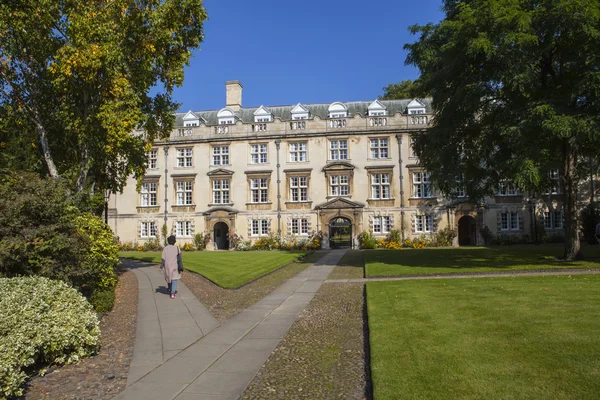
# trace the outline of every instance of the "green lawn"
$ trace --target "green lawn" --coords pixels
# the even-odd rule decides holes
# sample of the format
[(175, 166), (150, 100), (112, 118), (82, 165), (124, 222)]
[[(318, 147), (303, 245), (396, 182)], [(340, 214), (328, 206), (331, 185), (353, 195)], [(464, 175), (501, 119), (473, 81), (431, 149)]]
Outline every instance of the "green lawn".
[(575, 275), (567, 276), (479, 278), (367, 283), (367, 298), (372, 378), (376, 400), (401, 399), (597, 399), (600, 391), (600, 275)]
[[(366, 277), (450, 273), (480, 272), (541, 269), (568, 268), (581, 268), (600, 267), (596, 259), (590, 259), (574, 262), (563, 262), (555, 258), (562, 255), (563, 245), (518, 245), (513, 246), (481, 247), (439, 248), (391, 250), (365, 250)], [(600, 246), (584, 248), (584, 254), (588, 257), (600, 257)]]
[[(183, 260), (185, 269), (199, 273), (216, 284), (224, 288), (235, 288), (260, 277), (276, 269), (297, 259), (305, 254), (301, 252), (271, 251), (253, 251), (249, 252), (183, 252)], [(160, 263), (161, 259), (161, 252), (119, 252), (120, 257)]]

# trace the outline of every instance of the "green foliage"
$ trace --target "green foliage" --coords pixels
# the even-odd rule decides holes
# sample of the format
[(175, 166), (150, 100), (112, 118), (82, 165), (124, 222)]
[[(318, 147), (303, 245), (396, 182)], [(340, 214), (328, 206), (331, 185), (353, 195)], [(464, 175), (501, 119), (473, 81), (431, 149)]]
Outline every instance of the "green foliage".
[(280, 247), (280, 237), (271, 233), (267, 236), (263, 236), (258, 239), (253, 241), (252, 248), (254, 250), (274, 250)]
[(446, 228), (438, 230), (434, 235), (434, 242), (437, 247), (441, 247), (452, 246), (454, 238), (457, 236), (457, 232), (450, 227), (446, 227)]
[(145, 241), (142, 245), (143, 251), (153, 251), (162, 250), (163, 247), (158, 237), (154, 237), (156, 238), (151, 238)]
[(167, 226), (166, 224), (163, 224), (161, 230), (162, 235), (163, 239), (163, 246), (167, 246), (168, 243), (167, 242), (168, 233)]
[(487, 245), (492, 244), (492, 243), (494, 239), (494, 235), (491, 230), (488, 226), (484, 226), (481, 230), (481, 232), (480, 232), (484, 240), (484, 243)]
[(483, 0), (479, 1), (445, 1), (444, 6), (445, 17), (440, 23), (411, 27), (412, 33), (420, 35), (417, 42), (405, 46), (409, 52), (406, 62), (419, 68), (421, 76), (415, 83), (415, 91), (422, 96), (428, 93), (432, 95), (435, 118), (428, 131), (416, 135), (415, 149), (421, 165), (430, 172), (433, 183), (446, 195), (454, 192), (457, 180), (463, 182), (470, 201), (475, 202), (495, 193), (501, 180), (510, 179), (523, 191), (548, 192), (551, 185), (549, 170), (558, 168), (563, 193), (565, 197), (565, 258), (572, 259), (579, 256), (577, 188), (582, 178), (589, 175), (590, 160), (597, 160), (600, 153), (600, 121), (599, 80), (600, 54), (597, 50), (600, 42), (600, 2), (583, 0), (531, 1), (520, 0), (510, 1)]
[(595, 229), (597, 224), (600, 223), (600, 202), (596, 202), (593, 204), (589, 204), (583, 208), (582, 213), (582, 227), (581, 232), (584, 240), (589, 244), (598, 244), (598, 241), (595, 236)]
[[(6, 116), (13, 127), (24, 126), (28, 137), (34, 132), (40, 145), (39, 160), (44, 160), (51, 176), (67, 179), (78, 192), (91, 186), (92, 181), (101, 190), (120, 191), (131, 172), (143, 177), (146, 151), (154, 139), (168, 137), (174, 120), (173, 113), (178, 106), (172, 99), (173, 88), (182, 84), (185, 67), (203, 39), (203, 23), (207, 16), (201, 0), (171, 0), (135, 2), (128, 0), (115, 0), (108, 2), (40, 0), (33, 2), (12, 1), (0, 3), (0, 105), (12, 108)], [(146, 136), (130, 134), (141, 125)]]
[(115, 293), (114, 289), (103, 289), (95, 290), (90, 297), (89, 300), (95, 311), (102, 313), (106, 313), (110, 312), (113, 308), (115, 300)]
[[(384, 100), (405, 99), (411, 99), (417, 97), (414, 83), (410, 80), (405, 80), (395, 84), (390, 84), (382, 88), (384, 94), (380, 98)], [(420, 97), (426, 97), (425, 95)]]
[(196, 233), (194, 237), (194, 245), (197, 250), (205, 250), (208, 244), (210, 243), (211, 239), (211, 234), (209, 233), (203, 234), (205, 233)]
[(359, 244), (362, 249), (375, 249), (377, 246), (377, 242), (375, 238), (373, 237), (372, 233), (368, 231), (364, 231), (358, 235)]
[(392, 229), (387, 236), (386, 239), (389, 242), (396, 242), (400, 243), (402, 240), (402, 235), (400, 230), (396, 229)]
[(40, 277), (19, 277), (17, 278), (0, 278), (0, 354), (0, 398), (4, 398), (21, 395), (23, 391), (21, 386), (27, 377), (27, 370), (56, 364), (76, 363), (83, 357), (93, 354), (98, 350), (100, 333), (98, 318), (89, 303), (74, 289), (64, 283)]

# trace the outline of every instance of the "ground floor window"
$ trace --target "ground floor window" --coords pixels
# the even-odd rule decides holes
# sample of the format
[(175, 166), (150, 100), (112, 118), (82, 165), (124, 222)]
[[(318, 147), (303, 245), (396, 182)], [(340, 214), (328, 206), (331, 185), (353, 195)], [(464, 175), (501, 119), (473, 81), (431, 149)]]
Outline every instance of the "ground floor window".
[(177, 237), (191, 237), (192, 235), (192, 222), (190, 221), (177, 221), (176, 226), (176, 231)]
[(391, 229), (392, 225), (391, 217), (389, 216), (377, 216), (373, 218), (373, 233), (379, 233), (377, 234), (385, 233), (389, 233)]
[(295, 218), (291, 220), (291, 233), (295, 235), (308, 235), (309, 231), (309, 228), (308, 219), (304, 218)]
[(252, 236), (264, 236), (269, 234), (269, 220), (265, 219), (256, 219), (251, 221), (251, 230)]
[(500, 222), (500, 229), (503, 231), (519, 231), (519, 214), (516, 212), (505, 212), (500, 214), (501, 221)]
[(429, 233), (434, 231), (433, 224), (433, 216), (429, 215), (416, 215), (415, 218), (415, 232), (418, 233)]
[(559, 230), (563, 228), (563, 215), (562, 211), (549, 211), (544, 213), (544, 228), (548, 230)]
[(156, 226), (155, 222), (142, 222), (140, 228), (140, 237), (145, 238), (152, 238), (156, 237)]

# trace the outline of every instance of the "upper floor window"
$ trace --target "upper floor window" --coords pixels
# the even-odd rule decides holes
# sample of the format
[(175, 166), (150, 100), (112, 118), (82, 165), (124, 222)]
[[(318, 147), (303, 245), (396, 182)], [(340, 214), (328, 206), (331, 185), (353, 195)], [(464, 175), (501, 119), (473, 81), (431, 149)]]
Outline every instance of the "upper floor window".
[(503, 231), (519, 231), (519, 214), (516, 212), (504, 212), (500, 214), (500, 229)]
[(387, 110), (385, 106), (378, 100), (373, 101), (368, 107), (368, 116), (383, 116), (387, 115)]
[(292, 119), (293, 120), (304, 120), (309, 118), (309, 110), (304, 106), (299, 103), (297, 105), (293, 107), (291, 111)]
[(515, 196), (519, 194), (517, 187), (511, 182), (509, 181), (504, 181), (499, 183), (498, 191), (497, 195), (500, 196)]
[(156, 233), (157, 231), (155, 222), (141, 222), (140, 227), (140, 237), (145, 238), (152, 238), (156, 237)]
[(224, 108), (218, 111), (217, 115), (218, 123), (221, 125), (235, 124), (235, 114), (232, 110), (227, 108)]
[(411, 115), (425, 114), (426, 112), (426, 108), (425, 104), (420, 101), (416, 99), (413, 99), (407, 106), (407, 113)]
[(412, 158), (417, 158), (415, 147), (416, 139), (412, 137), (411, 137), (409, 141), (410, 150), (409, 157)]
[(296, 235), (308, 235), (309, 233), (309, 222), (307, 218), (293, 218), (291, 221), (291, 234)]
[(191, 111), (188, 111), (184, 117), (183, 115), (183, 126), (186, 127), (195, 127), (199, 126), (200, 121), (200, 117)]
[(386, 173), (375, 173), (371, 175), (371, 186), (372, 190), (371, 197), (373, 199), (390, 199), (390, 174)]
[(330, 190), (331, 196), (349, 196), (349, 176), (345, 175), (333, 175), (329, 177), (330, 179)]
[(343, 104), (339, 102), (334, 102), (329, 106), (328, 111), (328, 117), (331, 118), (346, 118), (348, 115), (347, 107)]
[(178, 148), (177, 151), (177, 167), (192, 167), (192, 149), (191, 147), (189, 148)]
[(260, 144), (250, 144), (251, 162), (253, 164), (262, 164), (267, 163), (267, 144), (262, 143)]
[(213, 152), (212, 157), (213, 165), (229, 165), (229, 147), (230, 146), (227, 145), (223, 146), (215, 146), (212, 148)]
[(430, 176), (430, 172), (415, 172), (412, 174), (413, 182), (413, 198), (427, 198), (432, 197), (431, 189)]
[(307, 161), (307, 142), (296, 142), (294, 143), (289, 143), (289, 148), (290, 162), (303, 162)]
[(388, 138), (371, 138), (370, 141), (370, 154), (372, 159), (385, 159), (389, 158), (389, 142)]
[(157, 149), (153, 149), (147, 153), (147, 168), (150, 169), (157, 169), (157, 165), (158, 151)]
[(560, 183), (559, 170), (557, 169), (551, 169), (549, 173), (551, 183), (550, 190), (550, 194), (560, 194), (560, 188), (559, 181)]
[(290, 201), (295, 202), (301, 202), (308, 201), (308, 176), (291, 176), (290, 179)]
[(158, 183), (154, 182), (143, 182), (141, 186), (140, 197), (140, 206), (157, 206), (157, 189)]
[(254, 203), (264, 203), (268, 202), (268, 178), (253, 178), (250, 180), (251, 192), (251, 201)]
[(212, 181), (213, 187), (213, 204), (230, 204), (230, 180), (226, 179), (216, 179)]
[(261, 122), (265, 123), (268, 122), (272, 122), (273, 118), (272, 114), (268, 109), (263, 106), (260, 106), (254, 113), (254, 122)]
[(193, 205), (192, 201), (193, 195), (192, 191), (193, 189), (193, 181), (176, 181), (176, 205)]
[(415, 215), (415, 233), (429, 233), (434, 231), (433, 216), (431, 215)]
[(341, 139), (339, 140), (330, 140), (330, 160), (348, 160), (348, 141), (345, 139)]
[(373, 233), (381, 234), (384, 233), (388, 233), (391, 231), (392, 225), (391, 217), (389, 216), (375, 216), (373, 219)]

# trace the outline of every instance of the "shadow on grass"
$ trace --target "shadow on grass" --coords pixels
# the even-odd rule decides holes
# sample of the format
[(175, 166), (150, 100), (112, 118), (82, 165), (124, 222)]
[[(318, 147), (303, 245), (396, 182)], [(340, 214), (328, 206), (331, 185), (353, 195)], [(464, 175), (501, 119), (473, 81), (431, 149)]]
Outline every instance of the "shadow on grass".
[(371, 366), (370, 357), (370, 337), (368, 321), (367, 298), (366, 289), (366, 285), (363, 285), (362, 293), (363, 299), (363, 346), (365, 358), (364, 370), (365, 378), (365, 383), (364, 400), (373, 400), (373, 387), (370, 364)]

